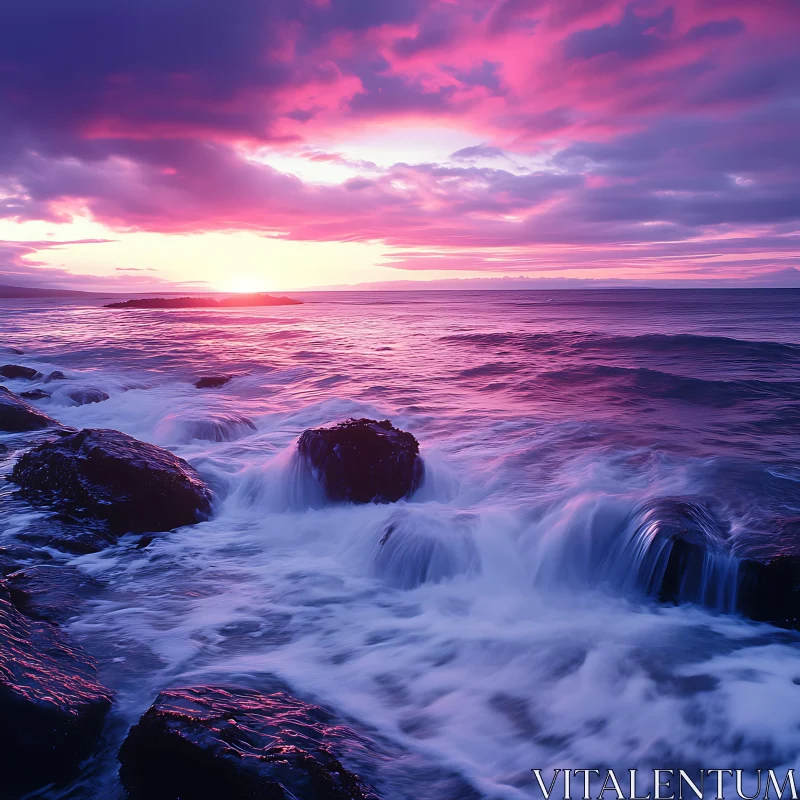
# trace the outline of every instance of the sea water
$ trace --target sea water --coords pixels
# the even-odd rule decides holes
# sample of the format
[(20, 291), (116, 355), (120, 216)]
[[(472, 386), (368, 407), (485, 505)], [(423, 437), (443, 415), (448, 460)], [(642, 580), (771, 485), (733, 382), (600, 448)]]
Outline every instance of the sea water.
[[(531, 769), (735, 767), (746, 770), (800, 767), (800, 636), (732, 614), (737, 560), (800, 549), (800, 291), (594, 290), (590, 291), (299, 293), (300, 306), (213, 310), (107, 310), (97, 301), (0, 301), (2, 342), (25, 350), (4, 360), (67, 374), (37, 406), (68, 426), (114, 428), (171, 450), (194, 465), (216, 494), (210, 521), (158, 536), (143, 550), (132, 535), (102, 553), (64, 558), (105, 585), (66, 627), (100, 663), (100, 677), (117, 695), (100, 752), (74, 784), (49, 796), (106, 800), (121, 796), (115, 757), (121, 740), (163, 687), (206, 683), (243, 685), (267, 691), (279, 685), (330, 709), (377, 744), (365, 775), (388, 800), (540, 797)], [(351, 418), (388, 419), (420, 440), (426, 481), (410, 499), (391, 505), (330, 505), (294, 451), (302, 430)], [(658, 565), (643, 545), (642, 509), (664, 498), (699, 503), (725, 531), (725, 553), (709, 566), (709, 588), (685, 605), (659, 605), (642, 589)], [(0, 540), (41, 522), (41, 514), (4, 492), (0, 508)], [(98, 388), (111, 396), (104, 402), (77, 407), (66, 392), (75, 388)], [(235, 377), (221, 389), (197, 390), (194, 379), (224, 372)], [(5, 381), (16, 392), (28, 384)]]

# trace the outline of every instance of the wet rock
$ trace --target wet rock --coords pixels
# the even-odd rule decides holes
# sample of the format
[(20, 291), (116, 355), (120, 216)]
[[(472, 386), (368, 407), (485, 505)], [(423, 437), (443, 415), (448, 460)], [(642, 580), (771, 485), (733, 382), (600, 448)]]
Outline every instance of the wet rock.
[(31, 380), (42, 375), (37, 370), (30, 368), (17, 365), (7, 365), (9, 364), (0, 367), (0, 377), (8, 379), (24, 379)]
[(67, 393), (67, 397), (76, 405), (80, 406), (88, 404), (99, 403), (109, 399), (109, 395), (104, 391), (94, 388), (75, 389)]
[(46, 399), (50, 397), (50, 393), (46, 391), (39, 388), (35, 389), (21, 392), (19, 396), (27, 400), (37, 400)]
[(736, 558), (731, 553), (729, 527), (702, 504), (678, 498), (661, 498), (643, 506), (636, 518), (638, 525), (631, 543), (641, 555), (638, 578), (648, 593), (664, 603), (698, 603), (720, 611), (742, 614), (754, 620), (768, 622), (783, 627), (800, 629), (800, 555), (779, 555), (761, 560)]
[(165, 531), (207, 519), (211, 512), (211, 492), (194, 469), (186, 462), (168, 451), (113, 430), (86, 429), (38, 446), (21, 457), (11, 473), (10, 480), (21, 487), (20, 494), (31, 502), (46, 503), (75, 518), (102, 520), (116, 533)]
[(225, 442), (234, 441), (257, 430), (255, 424), (248, 418), (243, 415), (235, 413), (227, 413), (223, 414), (217, 414), (205, 419), (184, 420), (179, 426), (179, 437), (177, 441), (189, 442), (193, 440), (198, 440), (218, 442)]
[(424, 469), (422, 460), (419, 456), (419, 444), (412, 434), (396, 429), (388, 420), (380, 421), (362, 419), (346, 421), (330, 428), (309, 429), (303, 432), (298, 443), (298, 453), (310, 466), (331, 500), (342, 502), (364, 503), (375, 502), (394, 502), (411, 494), (421, 483)]
[(132, 800), (243, 800), (253, 798), (274, 798), (278, 800), (378, 800), (373, 791), (338, 760), (366, 747), (363, 741), (334, 720), (330, 714), (282, 692), (268, 695), (241, 688), (196, 687), (164, 691), (129, 733), (120, 751), (120, 776)]
[(59, 426), (57, 422), (15, 395), (4, 386), (0, 386), (0, 431), (9, 432), (20, 432), (38, 430), (53, 426)]
[(702, 504), (693, 500), (667, 497), (659, 498), (644, 504), (634, 516), (629, 544), (633, 555), (639, 559), (637, 565), (639, 585), (649, 594), (664, 603), (699, 603), (723, 610), (731, 610), (735, 592), (735, 563), (728, 553), (729, 527)]
[(4, 592), (0, 591), (0, 737), (0, 797), (11, 798), (53, 782), (65, 780), (90, 753), (101, 732), (106, 714), (111, 704), (111, 693), (97, 681), (95, 662), (54, 625), (29, 619), (15, 607)]
[(204, 376), (195, 381), (194, 386), (198, 389), (219, 388), (231, 381), (233, 376), (229, 375), (219, 375), (217, 376)]
[(426, 513), (405, 509), (395, 513), (382, 528), (373, 562), (373, 572), (390, 585), (400, 589), (412, 589), (427, 583), (436, 583), (462, 575), (474, 574), (480, 570), (480, 558), (472, 536), (472, 528), (476, 518), (468, 514), (443, 515), (437, 518)]
[(55, 514), (43, 520), (30, 523), (24, 530), (17, 534), (18, 539), (37, 548), (52, 548), (71, 555), (83, 555), (100, 552), (116, 542), (116, 535), (110, 532), (104, 522), (92, 520), (79, 520), (66, 514)]
[(53, 371), (47, 375), (44, 379), (44, 383), (50, 383), (54, 381), (67, 380), (66, 375), (61, 371)]
[(4, 576), (16, 572), (26, 565), (43, 561), (49, 561), (51, 558), (50, 554), (40, 549), (10, 539), (6, 544), (0, 546), (0, 576)]
[(24, 355), (24, 351), (18, 348), (10, 346), (6, 346), (2, 348), (3, 352), (10, 353), (16, 355)]
[(64, 622), (76, 615), (80, 607), (87, 598), (96, 594), (103, 587), (98, 581), (71, 566), (63, 564), (43, 564), (25, 567), (9, 574), (3, 582), (15, 607), (31, 618), (51, 622)]
[(740, 566), (737, 599), (737, 611), (755, 620), (772, 623), (781, 627), (800, 630), (800, 556), (780, 556), (763, 563), (752, 560), (743, 561)]

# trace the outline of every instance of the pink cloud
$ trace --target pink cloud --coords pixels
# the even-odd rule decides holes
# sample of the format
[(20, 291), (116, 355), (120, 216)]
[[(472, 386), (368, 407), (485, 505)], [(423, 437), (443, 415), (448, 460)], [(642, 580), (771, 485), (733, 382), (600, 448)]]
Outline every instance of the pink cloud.
[[(211, 3), (109, 4), (49, 0), (52, 13), (43, 16), (17, 3), (0, 21), (0, 118), (7, 132), (0, 146), (0, 215), (17, 219), (62, 220), (83, 212), (114, 229), (173, 233), (212, 230), (254, 230), (300, 240), (374, 241), (420, 253), (391, 263), (407, 269), (495, 269), (494, 253), (514, 250), (511, 266), (573, 262), (573, 247), (585, 260), (624, 248), (643, 266), (668, 255), (674, 263), (686, 242), (736, 241), (747, 256), (762, 247), (766, 266), (775, 242), (791, 242), (800, 220), (800, 156), (797, 151), (800, 60), (796, 46), (800, 23), (793, 0), (632, 0), (514, 0), (447, 2), (392, 0), (367, 5), (350, 0), (280, 0), (266, 6), (233, 0), (224, 15)], [(400, 163), (383, 167), (339, 153), (353, 136), (413, 123), (417, 126), (449, 125), (475, 137), (485, 149), (438, 163)], [(298, 151), (309, 161), (341, 165), (354, 176), (338, 185), (311, 184), (243, 156), (263, 144)], [(425, 254), (426, 248), (451, 248), (449, 256)]]

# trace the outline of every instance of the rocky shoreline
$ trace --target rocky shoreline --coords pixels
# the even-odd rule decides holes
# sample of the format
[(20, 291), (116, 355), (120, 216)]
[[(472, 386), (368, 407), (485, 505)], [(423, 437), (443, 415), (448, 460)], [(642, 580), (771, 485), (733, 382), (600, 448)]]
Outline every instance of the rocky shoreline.
[[(69, 429), (5, 387), (0, 385), (0, 432), (12, 434), (4, 459), (15, 459), (7, 480), (17, 499), (50, 515), (43, 524), (0, 540), (0, 712), (7, 723), (0, 735), (0, 796), (14, 798), (48, 784), (69, 782), (98, 746), (114, 696), (102, 683), (96, 662), (60, 627), (84, 601), (99, 592), (96, 581), (54, 558), (52, 552), (89, 553), (115, 546), (121, 535), (141, 534), (139, 547), (146, 547), (155, 535), (202, 523), (214, 514), (214, 494), (195, 468), (167, 450), (111, 429)], [(347, 754), (364, 741), (333, 715), (286, 692), (266, 693), (231, 685), (194, 685), (164, 689), (126, 737), (119, 754), (121, 779), (131, 798), (282, 797), (304, 800), (376, 800), (378, 794), (355, 772)], [(425, 471), (418, 440), (385, 420), (359, 419), (302, 432), (296, 454), (332, 503), (393, 503), (411, 496), (423, 482)], [(660, 603), (705, 603), (710, 565), (731, 563), (726, 526), (705, 505), (664, 497), (639, 509), (629, 521), (626, 535), (642, 554), (640, 589)], [(800, 562), (777, 554), (773, 559), (736, 561), (735, 613), (790, 629), (800, 629)], [(406, 588), (468, 571), (475, 560), (465, 541), (456, 564), (442, 559), (434, 542), (412, 540), (400, 515), (380, 534), (380, 544), (388, 564), (412, 549), (424, 562), (414, 574), (403, 574), (397, 585)], [(43, 383), (68, 379), (61, 373), (44, 376), (33, 368), (6, 364), (2, 373), (12, 380)], [(200, 389), (224, 385), (230, 376), (204, 376), (194, 383)]]

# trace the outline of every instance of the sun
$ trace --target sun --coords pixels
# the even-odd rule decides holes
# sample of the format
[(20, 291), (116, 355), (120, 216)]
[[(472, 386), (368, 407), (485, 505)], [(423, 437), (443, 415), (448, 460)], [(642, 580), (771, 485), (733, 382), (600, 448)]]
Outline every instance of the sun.
[(262, 278), (254, 276), (239, 276), (231, 279), (224, 282), (220, 283), (220, 290), (224, 292), (237, 293), (253, 293), (264, 292), (269, 290)]

